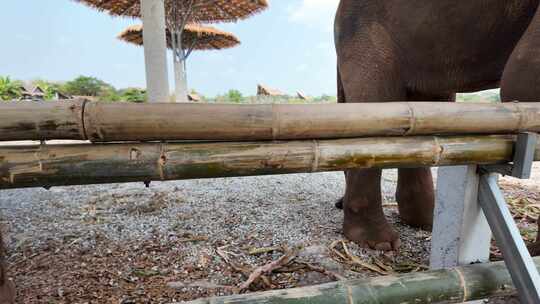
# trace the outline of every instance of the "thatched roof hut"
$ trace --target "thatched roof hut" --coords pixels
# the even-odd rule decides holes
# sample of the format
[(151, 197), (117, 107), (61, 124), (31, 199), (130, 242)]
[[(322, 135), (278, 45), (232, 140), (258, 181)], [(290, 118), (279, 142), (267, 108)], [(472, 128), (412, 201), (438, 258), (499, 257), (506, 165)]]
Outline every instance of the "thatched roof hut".
[(32, 86), (22, 85), (21, 87), (20, 85), (21, 96), (22, 94), (21, 99), (24, 100), (44, 100), (45, 98), (45, 91), (38, 86)]
[(275, 97), (286, 96), (286, 94), (276, 89), (275, 89), (259, 84), (257, 88), (257, 96), (273, 96)]
[[(219, 30), (213, 27), (205, 26), (194, 24), (187, 24), (184, 29), (182, 36), (182, 45), (186, 47), (191, 47), (195, 50), (217, 50), (229, 48), (239, 45), (240, 41), (234, 34)], [(143, 45), (143, 25), (132, 25), (119, 34), (118, 38), (124, 41), (138, 45)], [(172, 49), (172, 37), (171, 33), (167, 28), (167, 46)]]
[(55, 93), (54, 99), (59, 100), (66, 100), (73, 99), (71, 98), (73, 97), (68, 94), (58, 91), (56, 92)]
[(301, 91), (297, 91), (297, 98), (301, 99), (302, 100), (308, 100), (310, 99), (309, 96), (308, 96)]
[[(190, 21), (207, 23), (218, 22), (233, 22), (237, 20), (247, 18), (267, 8), (268, 4), (267, 0), (194, 0), (191, 8)], [(119, 16), (141, 17), (141, 13), (140, 0), (74, 0), (83, 3), (102, 11), (106, 11), (112, 15)], [(179, 8), (182, 15), (188, 7), (190, 1), (184, 0), (165, 0), (165, 8), (167, 16), (172, 16)]]
[(192, 102), (200, 102), (202, 100), (200, 96), (196, 93), (189, 93), (188, 96), (188, 100)]

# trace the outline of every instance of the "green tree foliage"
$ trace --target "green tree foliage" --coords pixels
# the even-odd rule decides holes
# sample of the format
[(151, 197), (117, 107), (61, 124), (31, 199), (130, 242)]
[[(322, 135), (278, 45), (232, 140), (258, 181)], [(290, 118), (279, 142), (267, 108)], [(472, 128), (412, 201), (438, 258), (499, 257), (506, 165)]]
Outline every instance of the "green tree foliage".
[(113, 87), (108, 88), (104, 89), (99, 93), (98, 99), (99, 101), (106, 102), (115, 102), (122, 101), (122, 98), (118, 91)]
[(4, 77), (0, 76), (0, 100), (4, 100), (4, 101), (17, 99), (22, 96), (21, 95), (21, 89), (22, 83), (18, 81), (14, 81), (9, 78), (11, 77)]
[(121, 92), (121, 99), (124, 101), (138, 103), (142, 103), (146, 102), (147, 98), (146, 91), (141, 89), (135, 88), (129, 88), (122, 91)]
[(77, 96), (95, 96), (95, 97), (109, 94), (113, 91), (116, 90), (111, 85), (105, 82), (94, 77), (80, 76), (75, 79), (66, 83), (65, 86), (66, 93)]
[(227, 92), (226, 97), (227, 98), (229, 102), (240, 103), (243, 101), (243, 96), (241, 92), (238, 90), (232, 89)]

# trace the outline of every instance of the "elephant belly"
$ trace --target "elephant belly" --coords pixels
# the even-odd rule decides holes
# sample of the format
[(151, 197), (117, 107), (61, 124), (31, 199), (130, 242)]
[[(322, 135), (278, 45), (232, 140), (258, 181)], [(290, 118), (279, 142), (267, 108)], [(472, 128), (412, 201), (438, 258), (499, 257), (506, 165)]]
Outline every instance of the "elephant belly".
[(413, 0), (405, 1), (396, 0), (389, 1), (385, 11), (387, 15), (384, 23), (395, 42), (400, 60), (405, 67), (404, 71), (408, 86), (419, 91), (474, 91), (497, 86), (507, 61), (518, 42), (530, 23), (538, 7), (539, 0), (481, 0), (465, 1), (443, 0)]

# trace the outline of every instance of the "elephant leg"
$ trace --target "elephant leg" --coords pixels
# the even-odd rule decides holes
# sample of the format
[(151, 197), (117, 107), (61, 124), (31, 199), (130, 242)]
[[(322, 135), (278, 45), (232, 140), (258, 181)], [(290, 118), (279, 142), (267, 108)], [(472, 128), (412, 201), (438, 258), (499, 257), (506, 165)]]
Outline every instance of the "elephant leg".
[(396, 199), (398, 203), (399, 212), (402, 222), (411, 226), (421, 228), (430, 231), (433, 223), (433, 215), (435, 198), (433, 180), (430, 168), (407, 168), (398, 170), (398, 184), (396, 192)]
[[(398, 205), (400, 216), (403, 222), (408, 225), (428, 230), (431, 230), (433, 222), (433, 215), (435, 200), (434, 187), (432, 175), (430, 168), (403, 168), (398, 170), (398, 182), (396, 192), (396, 198)], [(408, 94), (408, 100), (413, 101), (439, 101), (443, 102), (455, 101), (455, 93), (439, 95), (425, 94), (413, 93), (415, 94)]]
[(362, 247), (388, 251), (398, 249), (400, 245), (399, 236), (386, 220), (382, 207), (381, 188), (381, 169), (363, 169), (361, 170), (351, 170), (347, 171), (346, 180), (346, 192), (344, 198), (344, 217), (343, 230), (346, 237), (355, 242)]
[[(353, 102), (371, 102), (400, 101), (406, 100), (406, 91), (399, 74), (399, 64), (396, 57), (392, 56), (391, 41), (386, 41), (387, 36), (383, 29), (376, 27), (371, 29), (371, 35), (352, 37), (346, 37), (347, 33), (338, 39), (338, 58), (339, 72), (338, 87), (342, 88), (341, 99), (348, 103)], [(381, 169), (352, 169), (345, 172), (346, 187), (343, 201), (338, 206), (342, 205), (344, 212), (343, 232), (348, 239), (353, 241), (363, 247), (386, 251), (397, 250), (400, 244), (399, 236), (385, 218), (382, 207), (381, 182)], [(373, 43), (373, 47), (365, 46)]]
[[(339, 67), (337, 69), (337, 103), (344, 103), (346, 102), (345, 98), (345, 94), (340, 74)], [(343, 209), (343, 204), (344, 198), (342, 197), (335, 203), (335, 207), (338, 209)], [(346, 178), (346, 174), (345, 172), (345, 176)]]
[(540, 101), (540, 7), (529, 26), (513, 51), (505, 67), (501, 80), (501, 98), (503, 102), (515, 101), (526, 102), (535, 102)]
[[(525, 102), (540, 102), (540, 8), (539, 8), (525, 33), (522, 37), (513, 51), (505, 67), (501, 81), (501, 100), (504, 102), (516, 101)], [(535, 243), (528, 247), (532, 255), (540, 255), (540, 232)], [(540, 225), (540, 217), (537, 224)]]

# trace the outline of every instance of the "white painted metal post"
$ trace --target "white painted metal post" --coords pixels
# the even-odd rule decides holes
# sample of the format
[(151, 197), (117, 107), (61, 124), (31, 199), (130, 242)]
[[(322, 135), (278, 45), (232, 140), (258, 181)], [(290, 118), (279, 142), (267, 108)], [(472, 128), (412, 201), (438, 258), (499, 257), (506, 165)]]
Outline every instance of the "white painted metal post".
[(453, 167), (442, 167), (438, 169), (437, 190), (431, 250), (431, 268), (436, 269), (453, 267), (478, 262), (488, 262), (491, 237), (491, 230), (478, 202), (478, 194), (479, 176), (477, 172), (477, 166), (455, 166)]
[(166, 33), (164, 0), (141, 0), (141, 10), (143, 25), (143, 40), (145, 56), (146, 80), (147, 84), (148, 100), (151, 102), (169, 102), (169, 88), (167, 63)]
[(477, 262), (488, 262), (490, 253), (491, 230), (478, 202), (479, 175), (476, 166), (469, 166), (441, 167), (438, 171), (436, 203), (434, 217), (431, 249), (430, 268), (435, 269), (449, 268)]

